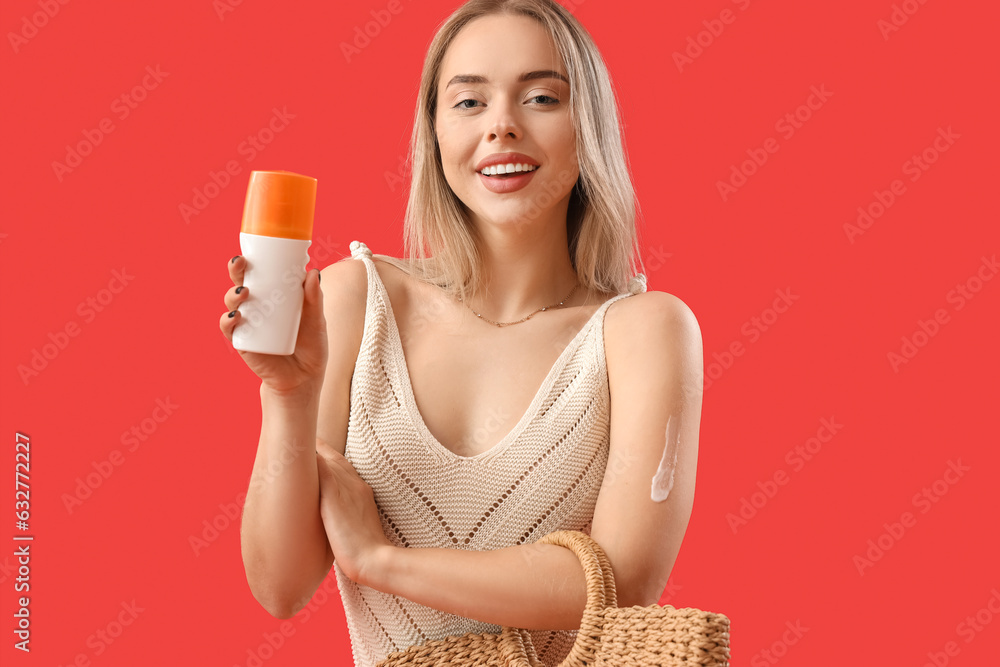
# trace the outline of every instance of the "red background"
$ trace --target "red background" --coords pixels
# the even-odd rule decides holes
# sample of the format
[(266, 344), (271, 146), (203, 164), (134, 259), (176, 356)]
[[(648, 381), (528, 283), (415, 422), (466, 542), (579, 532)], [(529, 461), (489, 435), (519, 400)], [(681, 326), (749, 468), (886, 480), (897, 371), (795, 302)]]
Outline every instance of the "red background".
[[(702, 0), (679, 4), (587, 0), (570, 4), (602, 50), (622, 102), (626, 140), (643, 215), (643, 244), (649, 287), (682, 297), (698, 317), (704, 337), (706, 384), (695, 508), (663, 603), (722, 612), (731, 617), (733, 665), (927, 665), (997, 665), (1000, 599), (997, 528), (997, 332), (1000, 279), (986, 280), (961, 309), (947, 295), (998, 253), (995, 8), (991, 4), (905, 3), (914, 14), (885, 36), (878, 25), (905, 9), (892, 1), (825, 3)], [(388, 181), (405, 153), (422, 62), (433, 33), (458, 2), (410, 1), (349, 63), (341, 50), (386, 2), (241, 3), (220, 15), (211, 1), (159, 3), (69, 2), (34, 33), (23, 22), (41, 10), (38, 0), (9, 0), (0, 7), (4, 150), (0, 239), (3, 466), (0, 521), (0, 658), (4, 664), (64, 665), (83, 654), (96, 665), (177, 664), (243, 666), (280, 624), (251, 597), (240, 558), (239, 529), (220, 509), (245, 492), (260, 430), (259, 383), (218, 329), (250, 169), (287, 169), (319, 179), (311, 268), (337, 261), (357, 238), (377, 252), (400, 256), (403, 188)], [(327, 597), (290, 621), (295, 631), (263, 665), (350, 664), (352, 654), (333, 574)], [(31, 436), (31, 655), (14, 650), (14, 432)], [(898, 178), (907, 190), (852, 244), (843, 228)], [(716, 184), (772, 136), (780, 147), (724, 202)], [(117, 449), (125, 459), (83, 503), (68, 510), (63, 497)], [(78, 166), (58, 178), (52, 166), (107, 117), (115, 126)], [(179, 211), (232, 159), (241, 170), (190, 222)], [(911, 359), (894, 369), (888, 358), (942, 308), (949, 317)], [(167, 398), (178, 407), (132, 452), (119, 439)], [(238, 146), (267, 125), (276, 106), (295, 116), (252, 161)], [(831, 96), (788, 138), (774, 124), (808, 100), (811, 86), (824, 86)], [(800, 470), (785, 456), (817, 434), (824, 417), (844, 425)], [(940, 127), (959, 136), (915, 182), (903, 164), (933, 145)], [(144, 610), (100, 655), (92, 637), (133, 600)], [(727, 8), (733, 20), (681, 69), (673, 57)], [(111, 103), (141, 83), (148, 65), (168, 73), (124, 119)], [(788, 481), (734, 531), (731, 516), (780, 470)], [(72, 322), (79, 327), (39, 373), (21, 377), (33, 357)], [(800, 297), (754, 341), (749, 333), (783, 288)], [(970, 469), (925, 506), (912, 500), (958, 460)], [(100, 296), (121, 269), (133, 278), (89, 319), (83, 303)], [(214, 520), (225, 526), (197, 556), (188, 540)], [(855, 560), (881, 538), (887, 550), (861, 574)], [(885, 529), (908, 510), (915, 519), (897, 540)], [(988, 624), (970, 635), (959, 626), (978, 613)], [(718, 359), (738, 340), (744, 352), (727, 363)], [(796, 622), (808, 629), (801, 638), (783, 632)]]

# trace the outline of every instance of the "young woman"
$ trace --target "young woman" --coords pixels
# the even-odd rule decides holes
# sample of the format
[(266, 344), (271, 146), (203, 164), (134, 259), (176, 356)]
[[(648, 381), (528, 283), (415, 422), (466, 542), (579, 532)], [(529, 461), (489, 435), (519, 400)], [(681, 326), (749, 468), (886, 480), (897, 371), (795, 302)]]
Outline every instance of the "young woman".
[[(665, 292), (647, 291), (637, 250), (636, 211), (611, 80), (591, 37), (569, 12), (551, 0), (470, 0), (441, 25), (425, 60), (411, 146), (412, 180), (404, 226), (407, 260), (375, 254), (359, 240), (351, 244), (352, 256), (327, 267), (306, 276), (303, 312), (295, 354), (285, 357), (239, 352), (261, 380), (262, 429), (242, 521), (242, 546), (248, 582), (255, 597), (274, 616), (288, 619), (307, 603), (333, 566), (344, 603), (356, 665), (372, 666), (393, 651), (449, 635), (500, 631), (503, 625), (529, 629), (542, 662), (555, 665), (569, 652), (586, 602), (585, 579), (576, 555), (561, 546), (533, 544), (553, 530), (585, 530), (605, 549), (614, 568), (619, 606), (657, 604), (680, 549), (693, 504), (702, 389), (702, 351), (699, 324), (684, 302)], [(245, 260), (238, 256), (228, 263), (234, 288), (227, 291), (221, 329), (228, 339), (241, 320), (236, 307), (250, 295), (241, 286)]]

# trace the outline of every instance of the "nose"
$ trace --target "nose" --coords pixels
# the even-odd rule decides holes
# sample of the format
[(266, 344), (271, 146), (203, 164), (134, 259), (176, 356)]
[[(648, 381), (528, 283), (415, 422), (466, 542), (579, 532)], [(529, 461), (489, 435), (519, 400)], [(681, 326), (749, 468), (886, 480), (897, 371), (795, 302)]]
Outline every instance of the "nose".
[(502, 136), (514, 139), (518, 139), (518, 132), (511, 123), (504, 123), (506, 124), (496, 123), (490, 132), (490, 140), (493, 140)]
[(493, 106), (492, 120), (489, 124), (488, 131), (488, 137), (490, 141), (500, 138), (508, 138), (515, 139), (519, 138), (520, 133), (520, 129), (518, 124), (511, 109), (511, 102), (497, 101)]

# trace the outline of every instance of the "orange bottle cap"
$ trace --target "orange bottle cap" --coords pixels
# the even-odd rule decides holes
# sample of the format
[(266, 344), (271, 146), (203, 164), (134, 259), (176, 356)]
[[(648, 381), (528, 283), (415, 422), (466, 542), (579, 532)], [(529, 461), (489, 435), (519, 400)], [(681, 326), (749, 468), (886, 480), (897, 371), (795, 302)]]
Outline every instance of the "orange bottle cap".
[(317, 179), (287, 171), (251, 171), (242, 220), (241, 232), (265, 236), (304, 240), (311, 240), (314, 217)]

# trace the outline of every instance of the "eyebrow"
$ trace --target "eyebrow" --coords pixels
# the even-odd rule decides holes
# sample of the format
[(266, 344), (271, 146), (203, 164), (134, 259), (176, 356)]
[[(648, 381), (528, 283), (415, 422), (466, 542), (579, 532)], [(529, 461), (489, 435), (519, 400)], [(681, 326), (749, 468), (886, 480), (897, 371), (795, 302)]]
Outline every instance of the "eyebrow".
[[(559, 72), (551, 70), (540, 70), (523, 73), (518, 79), (518, 83), (539, 79), (548, 79), (553, 78), (569, 83), (568, 79)], [(478, 84), (489, 83), (489, 80), (484, 75), (466, 74), (460, 74), (454, 76), (447, 85), (446, 89), (455, 84), (469, 83)]]

